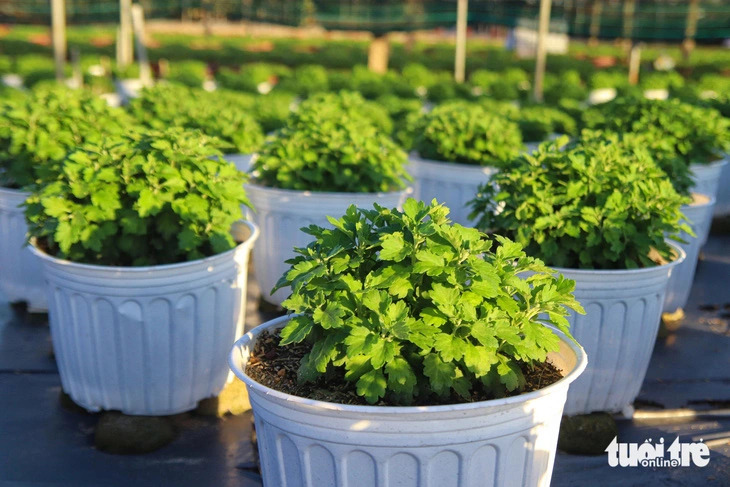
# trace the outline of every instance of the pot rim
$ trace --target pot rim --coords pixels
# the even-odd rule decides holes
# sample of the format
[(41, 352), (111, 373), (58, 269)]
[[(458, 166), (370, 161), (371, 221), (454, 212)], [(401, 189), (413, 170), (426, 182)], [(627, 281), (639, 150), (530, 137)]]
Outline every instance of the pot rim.
[(370, 198), (374, 196), (393, 196), (403, 194), (411, 194), (413, 190), (412, 186), (408, 186), (403, 189), (399, 190), (383, 192), (340, 192), (286, 189), (267, 186), (257, 183), (252, 180), (244, 184), (244, 186), (248, 192), (250, 188), (255, 191), (265, 191), (273, 193), (278, 193), (283, 195), (312, 197), (333, 198), (339, 198), (366, 197)]
[(469, 403), (421, 406), (370, 406), (342, 404), (305, 398), (278, 391), (257, 382), (247, 375), (244, 369), (240, 367), (238, 359), (243, 346), (250, 342), (254, 343), (259, 334), (265, 330), (281, 326), (297, 314), (288, 314), (259, 325), (248, 332), (234, 343), (228, 358), (229, 366), (233, 373), (249, 387), (261, 394), (294, 404), (329, 410), (335, 410), (368, 414), (410, 414), (428, 412), (470, 411), (487, 407), (495, 407), (519, 404), (548, 395), (562, 387), (566, 387), (580, 376), (586, 368), (588, 360), (585, 350), (580, 345), (552, 326), (544, 325), (549, 328), (569, 347), (576, 357), (576, 364), (568, 373), (556, 382), (538, 390), (509, 397)]
[(495, 172), (499, 170), (498, 166), (488, 164), (486, 165), (467, 163), (444, 160), (429, 159), (422, 157), (417, 150), (413, 150), (408, 155), (409, 162), (414, 163), (422, 163), (440, 165), (446, 165), (449, 167), (455, 166), (463, 170), (476, 169), (480, 169), (482, 170), (487, 169), (495, 171)]
[(713, 168), (723, 167), (730, 162), (730, 154), (721, 154), (719, 159), (714, 160), (707, 162), (692, 162), (690, 165), (690, 169), (705, 168)]
[(76, 262), (56, 257), (45, 252), (36, 246), (36, 238), (34, 237), (30, 240), (28, 247), (34, 255), (57, 265), (70, 266), (91, 271), (118, 272), (129, 274), (137, 273), (141, 274), (156, 271), (182, 269), (189, 267), (198, 266), (202, 264), (212, 262), (239, 251), (241, 249), (252, 246), (259, 236), (260, 231), (257, 225), (247, 220), (239, 220), (233, 224), (239, 223), (246, 225), (250, 232), (249, 236), (244, 241), (227, 251), (199, 259), (188, 261), (175, 263), (146, 266), (109, 266)]
[(23, 196), (27, 197), (31, 195), (31, 192), (22, 188), (11, 188), (3, 186), (0, 186), (0, 194), (4, 193), (11, 197), (17, 196), (18, 197)]
[(682, 263), (686, 257), (686, 252), (678, 245), (673, 242), (667, 241), (667, 243), (675, 252), (677, 256), (674, 260), (665, 264), (649, 267), (633, 269), (587, 269), (569, 268), (553, 266), (548, 266), (553, 270), (562, 273), (568, 272), (572, 274), (581, 274), (588, 275), (603, 274), (615, 276), (623, 274), (629, 276), (633, 276), (666, 270)]

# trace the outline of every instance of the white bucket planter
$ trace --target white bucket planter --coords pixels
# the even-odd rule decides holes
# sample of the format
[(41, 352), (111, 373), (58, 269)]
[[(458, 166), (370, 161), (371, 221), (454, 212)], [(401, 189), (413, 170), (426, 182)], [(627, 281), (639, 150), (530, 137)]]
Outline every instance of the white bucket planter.
[(139, 97), (139, 94), (146, 85), (141, 79), (123, 79), (115, 81), (115, 88), (120, 98), (121, 104), (126, 104), (133, 98)]
[(531, 153), (537, 150), (542, 143), (546, 141), (554, 141), (562, 135), (557, 133), (552, 133), (544, 141), (528, 142), (525, 143), (526, 151), (527, 153)]
[(714, 198), (710, 198), (703, 195), (696, 195), (696, 203), (683, 206), (682, 211), (687, 218), (696, 237), (691, 236), (683, 232), (680, 236), (686, 243), (676, 243), (686, 254), (686, 259), (673, 270), (668, 284), (663, 311), (667, 313), (673, 313), (685, 307), (691, 291), (700, 250), (702, 243), (706, 241), (710, 229), (715, 202)]
[(571, 385), (564, 411), (566, 415), (587, 414), (595, 411), (622, 412), (630, 416), (632, 412), (631, 405), (639, 392), (648, 367), (659, 326), (667, 285), (674, 268), (684, 260), (684, 251), (672, 244), (678, 256), (674, 261), (665, 265), (631, 270), (586, 270), (555, 268), (566, 277), (576, 281), (575, 297), (586, 310), (586, 315), (578, 315), (572, 311), (570, 316), (571, 334), (584, 348), (591, 362), (584, 374)]
[(445, 162), (423, 159), (417, 153), (411, 153), (409, 157), (411, 174), (414, 178), (414, 195), (416, 199), (428, 202), (435, 198), (441, 203), (445, 204), (451, 211), (448, 217), (454, 222), (466, 226), (473, 226), (467, 216), (472, 212), (467, 205), (477, 194), (479, 186), (489, 181), (498, 170), (494, 167)]
[(721, 174), (724, 168), (728, 163), (728, 159), (722, 159), (708, 164), (702, 164), (694, 163), (690, 165), (691, 176), (694, 184), (691, 189), (692, 192), (705, 195), (713, 198), (717, 198)]
[(245, 185), (247, 194), (255, 210), (251, 215), (252, 219), (259, 227), (261, 231), (260, 239), (254, 249), (254, 260), (256, 272), (256, 279), (262, 291), (262, 298), (271, 303), (280, 304), (291, 294), (288, 288), (281, 289), (272, 295), (269, 294), (277, 282), (290, 267), (285, 261), (295, 256), (294, 247), (305, 247), (314, 238), (299, 229), (313, 224), (324, 227), (331, 227), (326, 217), (331, 216), (338, 218), (345, 214), (348, 207), (353, 204), (361, 208), (372, 209), (374, 203), (390, 208), (399, 207), (407, 197), (409, 190), (385, 193), (344, 193), (300, 191), (271, 188), (253, 184)]
[(230, 251), (192, 262), (144, 267), (110, 267), (75, 263), (53, 257), (33, 247), (33, 251), (42, 259), (48, 286), (50, 328), (62, 386), (74, 401), (89, 411), (118, 410), (130, 415), (168, 415), (194, 409), (200, 400), (217, 395), (225, 385), (229, 374), (225, 358), (232, 342), (243, 333), (248, 255), (259, 233), (255, 225), (241, 223), (234, 226), (233, 235), (242, 243)]
[(238, 170), (242, 172), (248, 173), (254, 160), (255, 154), (227, 154), (223, 156), (225, 160), (235, 165)]
[(669, 89), (649, 89), (644, 91), (644, 98), (652, 100), (667, 100), (669, 97)]
[(4, 188), (0, 188), (0, 288), (10, 302), (26, 301), (30, 311), (45, 311), (47, 307), (46, 292), (42, 264), (33, 254), (26, 245), (27, 226), (24, 215), (24, 209), (18, 205), (22, 205), (30, 193), (23, 191)]
[(599, 88), (590, 91), (588, 100), (590, 105), (595, 105), (605, 103), (610, 101), (617, 97), (617, 90), (614, 88)]
[(730, 154), (726, 154), (724, 160), (726, 164), (722, 167), (718, 182), (718, 187), (714, 212), (714, 216), (730, 215), (730, 163)]
[(297, 397), (273, 390), (254, 381), (245, 374), (246, 365), (258, 334), (267, 329), (274, 330), (284, 326), (289, 317), (282, 317), (255, 328), (236, 343), (230, 355), (230, 365), (235, 374), (246, 383), (255, 418), (260, 460), (264, 485), (277, 487), (430, 486), (482, 487), (487, 486), (546, 486), (550, 484), (560, 422), (568, 385), (578, 377), (586, 366), (587, 357), (579, 346), (562, 336), (560, 351), (549, 355), (550, 361), (565, 373), (564, 378), (544, 389), (509, 398), (466, 404), (420, 407), (355, 406), (323, 402)]

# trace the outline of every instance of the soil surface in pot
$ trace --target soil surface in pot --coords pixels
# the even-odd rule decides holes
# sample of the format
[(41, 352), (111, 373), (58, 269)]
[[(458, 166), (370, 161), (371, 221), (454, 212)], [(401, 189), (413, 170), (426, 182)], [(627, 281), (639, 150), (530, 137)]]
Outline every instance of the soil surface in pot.
[[(311, 345), (306, 343), (292, 344), (279, 348), (280, 337), (278, 331), (274, 335), (265, 330), (258, 336), (252, 355), (245, 369), (246, 374), (257, 382), (275, 390), (292, 395), (327, 402), (354, 405), (369, 405), (364, 398), (356, 394), (355, 383), (344, 380), (344, 371), (333, 369), (329, 370), (315, 382), (297, 383), (297, 372), (301, 360), (311, 349)], [(524, 391), (508, 394), (516, 395), (546, 387), (560, 380), (563, 376), (560, 370), (550, 363), (546, 362), (532, 367), (521, 363), (521, 368), (526, 380), (526, 385)], [(454, 404), (491, 400), (497, 398), (482, 391), (475, 391), (469, 401), (455, 394), (447, 398), (440, 398), (432, 396), (416, 401), (412, 406), (428, 406)], [(403, 406), (388, 401), (387, 397), (374, 405), (383, 406)]]

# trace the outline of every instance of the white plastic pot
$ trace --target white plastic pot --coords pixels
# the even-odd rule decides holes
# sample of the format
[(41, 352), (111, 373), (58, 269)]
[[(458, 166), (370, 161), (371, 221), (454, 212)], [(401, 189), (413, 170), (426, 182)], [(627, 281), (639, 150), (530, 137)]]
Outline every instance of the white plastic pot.
[(55, 354), (63, 388), (74, 401), (89, 411), (116, 410), (132, 415), (169, 415), (194, 409), (200, 400), (219, 394), (229, 377), (225, 358), (232, 342), (243, 334), (248, 259), (251, 248), (258, 235), (257, 227), (249, 223), (234, 224), (233, 235), (242, 243), (232, 250), (211, 257), (184, 263), (143, 267), (110, 267), (75, 263), (53, 257), (34, 247), (33, 251), (43, 261), (49, 296), (49, 319)]
[(627, 270), (587, 270), (555, 268), (566, 277), (576, 281), (575, 297), (585, 309), (586, 315), (579, 315), (572, 311), (569, 318), (571, 334), (584, 348), (591, 361), (583, 375), (570, 386), (564, 411), (565, 415), (586, 414), (597, 411), (632, 413), (631, 405), (639, 392), (648, 367), (659, 326), (667, 285), (672, 272), (685, 258), (684, 251), (672, 244), (678, 257), (668, 264), (647, 268)]
[(255, 154), (225, 154), (224, 159), (235, 165), (238, 170), (242, 172), (248, 173), (251, 167)]
[(313, 224), (324, 227), (331, 227), (326, 216), (340, 218), (351, 204), (361, 208), (372, 209), (374, 203), (390, 208), (399, 207), (407, 197), (409, 190), (384, 193), (341, 193), (300, 191), (271, 188), (253, 184), (245, 185), (247, 194), (255, 210), (251, 214), (252, 220), (259, 226), (261, 233), (259, 240), (254, 249), (254, 259), (257, 281), (262, 291), (262, 298), (273, 304), (281, 304), (290, 294), (289, 288), (282, 288), (272, 295), (269, 294), (277, 282), (289, 268), (285, 261), (295, 256), (294, 247), (305, 247), (314, 238), (299, 229)]
[(122, 105), (128, 103), (131, 99), (139, 97), (139, 93), (144, 89), (145, 83), (140, 79), (123, 79), (115, 81), (115, 87), (118, 95), (119, 95)]
[(317, 401), (289, 395), (263, 386), (245, 375), (246, 365), (258, 335), (265, 329), (274, 330), (284, 326), (289, 317), (282, 317), (255, 328), (236, 343), (230, 355), (229, 363), (236, 376), (246, 383), (255, 418), (260, 461), (264, 485), (277, 487), (394, 486), (408, 487), (429, 486), (483, 487), (488, 486), (546, 486), (550, 484), (562, 410), (569, 384), (579, 376), (586, 366), (587, 359), (583, 349), (562, 335), (560, 351), (549, 355), (550, 361), (565, 373), (564, 378), (545, 388), (518, 396), (489, 401), (453, 405), (418, 407), (354, 406)]
[(718, 182), (718, 189), (716, 197), (716, 202), (714, 212), (714, 216), (730, 215), (730, 164), (726, 164), (730, 161), (730, 154), (726, 154), (724, 160), (727, 163), (722, 167)]
[(526, 150), (527, 153), (531, 153), (537, 150), (542, 143), (546, 141), (551, 141), (555, 140), (562, 135), (557, 133), (552, 133), (543, 141), (529, 142), (525, 142)]
[(588, 100), (591, 105), (596, 105), (608, 102), (616, 98), (617, 94), (617, 90), (614, 88), (599, 88), (590, 91)]
[(691, 192), (705, 195), (713, 198), (717, 197), (721, 174), (724, 168), (728, 163), (728, 159), (721, 159), (709, 164), (702, 164), (694, 163), (690, 165), (691, 176), (694, 184), (691, 188)]
[(450, 210), (449, 218), (454, 222), (466, 226), (472, 226), (468, 216), (472, 211), (467, 205), (477, 194), (479, 186), (489, 181), (497, 171), (495, 167), (464, 164), (423, 159), (417, 153), (411, 153), (409, 157), (411, 175), (414, 177), (414, 195), (416, 199), (428, 202), (435, 198), (441, 203), (445, 204)]
[(4, 188), (0, 188), (0, 288), (7, 299), (11, 302), (26, 301), (30, 311), (45, 311), (47, 307), (45, 284), (41, 262), (33, 254), (26, 245), (27, 226), (24, 215), (24, 209), (19, 206), (25, 202), (30, 193), (23, 191)]
[(715, 199), (702, 195), (695, 195), (696, 204), (686, 205), (681, 208), (682, 212), (687, 218), (694, 233), (695, 238), (684, 232), (679, 237), (687, 243), (676, 243), (686, 254), (685, 260), (674, 268), (671, 275), (667, 289), (663, 312), (673, 313), (686, 306), (691, 290), (701, 246), (707, 239), (712, 221)]
[(669, 89), (648, 89), (643, 92), (645, 99), (658, 100), (667, 100), (669, 97)]

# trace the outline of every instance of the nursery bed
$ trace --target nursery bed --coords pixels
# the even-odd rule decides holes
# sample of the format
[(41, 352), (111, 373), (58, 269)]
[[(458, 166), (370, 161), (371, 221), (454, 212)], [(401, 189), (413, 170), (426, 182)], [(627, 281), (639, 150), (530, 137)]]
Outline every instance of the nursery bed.
[[(103, 453), (93, 448), (93, 428), (97, 417), (66, 411), (59, 406), (60, 380), (52, 357), (49, 331), (42, 318), (30, 317), (0, 296), (0, 472), (0, 487), (41, 486), (127, 486), (131, 481), (138, 486), (259, 486), (260, 478), (249, 468), (254, 460), (253, 450), (249, 442), (251, 417), (246, 415), (219, 420), (190, 416), (184, 419), (186, 426), (174, 442), (158, 451), (144, 455), (119, 456)], [(657, 343), (636, 409), (675, 408), (730, 408), (730, 305), (727, 277), (730, 273), (730, 237), (711, 236), (699, 265), (683, 326), (675, 333)], [(717, 486), (730, 485), (730, 444), (711, 447), (710, 464), (706, 467), (629, 468), (609, 467), (605, 454), (593, 457), (557, 454), (552, 486), (604, 485), (656, 485)], [(650, 421), (619, 420), (619, 441), (642, 443), (645, 439), (664, 437), (670, 444), (678, 434), (683, 442), (722, 432), (730, 432), (730, 418)], [(249, 286), (248, 327), (272, 317), (256, 310), (259, 292), (253, 276)]]

